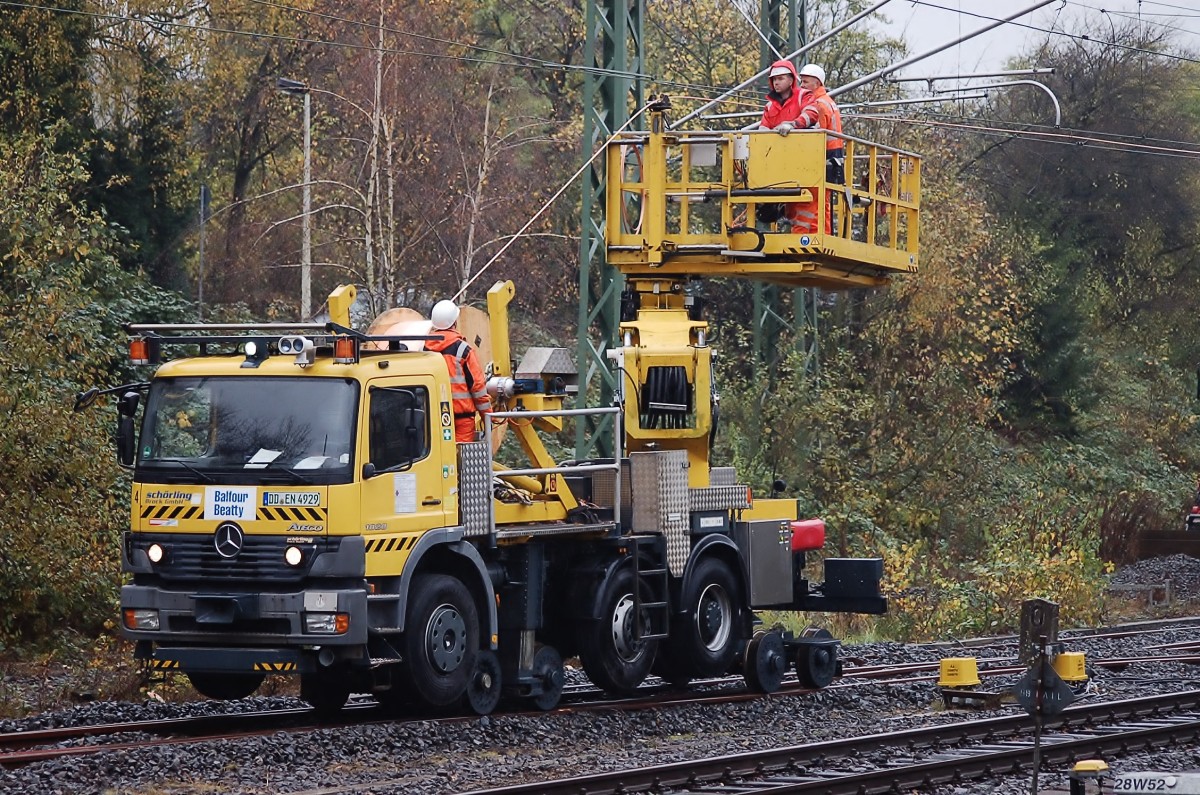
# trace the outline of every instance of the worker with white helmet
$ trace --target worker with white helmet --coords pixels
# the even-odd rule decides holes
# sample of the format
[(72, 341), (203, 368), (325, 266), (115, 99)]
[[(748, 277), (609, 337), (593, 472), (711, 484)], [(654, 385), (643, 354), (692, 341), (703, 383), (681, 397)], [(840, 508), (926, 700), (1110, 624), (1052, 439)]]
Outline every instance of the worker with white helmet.
[(425, 341), (425, 349), (443, 353), (450, 374), (452, 407), (456, 438), (460, 442), (470, 442), (476, 439), (476, 413), (486, 420), (491, 411), (486, 380), (477, 352), (469, 345), (456, 328), (460, 312), (459, 308), (453, 301), (441, 300), (434, 305), (430, 315), (433, 339)]
[[(801, 110), (806, 111), (811, 107), (816, 110), (816, 123), (809, 126), (816, 126), (829, 132), (842, 133), (842, 121), (838, 107), (825, 89), (825, 70), (817, 64), (807, 64), (799, 72), (800, 85), (809, 93), (811, 105)], [(826, 142), (827, 160), (831, 165), (827, 177), (827, 181), (840, 184), (844, 182), (844, 140), (834, 136), (828, 136)], [(832, 166), (836, 159), (836, 173)]]
[[(801, 107), (800, 126), (816, 127), (832, 133), (842, 133), (842, 121), (838, 107), (825, 89), (826, 73), (820, 65), (810, 63), (799, 69), (799, 83), (805, 91), (807, 103)], [(844, 140), (834, 135), (826, 135), (826, 182), (836, 184), (845, 184), (844, 164), (845, 160)], [(824, 233), (831, 233), (831, 224), (832, 191), (825, 207)], [(811, 208), (812, 225), (800, 231), (816, 232), (816, 217), (817, 209), (813, 201)]]

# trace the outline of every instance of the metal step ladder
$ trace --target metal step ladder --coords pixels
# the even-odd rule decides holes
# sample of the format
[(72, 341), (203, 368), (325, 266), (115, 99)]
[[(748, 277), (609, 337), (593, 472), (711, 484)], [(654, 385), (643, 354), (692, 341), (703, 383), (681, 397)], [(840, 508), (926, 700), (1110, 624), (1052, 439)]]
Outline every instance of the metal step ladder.
[[(633, 592), (636, 621), (637, 640), (666, 639), (669, 633), (668, 571), (666, 567), (665, 554), (661, 549), (661, 537), (643, 536), (632, 536), (629, 552), (632, 556), (635, 583)], [(648, 542), (651, 554), (659, 559), (658, 567), (647, 569), (641, 567), (642, 561), (640, 551), (643, 544)], [(643, 590), (656, 596), (657, 601), (643, 601)]]

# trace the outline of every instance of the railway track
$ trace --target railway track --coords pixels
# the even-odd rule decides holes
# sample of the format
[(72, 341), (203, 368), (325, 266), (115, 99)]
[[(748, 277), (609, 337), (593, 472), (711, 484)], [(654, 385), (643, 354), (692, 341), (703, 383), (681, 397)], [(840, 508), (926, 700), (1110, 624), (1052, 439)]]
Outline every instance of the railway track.
[[(1035, 754), (1033, 717), (1022, 714), (702, 759), (655, 766), (473, 790), (469, 795), (603, 795), (607, 793), (653, 792), (662, 795), (693, 792), (818, 793), (825, 795), (872, 795), (1032, 770)], [(1200, 690), (1182, 693), (1073, 707), (1046, 721), (1039, 745), (1042, 765), (1059, 765), (1084, 756), (1102, 756), (1200, 739)]]
[[(335, 720), (320, 719), (310, 707), (49, 729), (0, 734), (0, 768), (10, 768), (59, 758), (164, 745), (238, 739), (280, 731), (299, 733), (340, 726), (348, 727), (419, 720), (470, 721), (473, 717), (441, 718), (425, 715), (398, 718), (388, 714), (372, 700), (349, 704)], [(650, 686), (635, 697), (614, 700), (588, 685), (570, 686), (565, 693), (560, 710), (578, 711), (619, 709), (627, 711), (662, 708), (683, 704), (719, 704), (760, 699), (763, 695), (746, 689), (741, 676), (697, 682), (702, 689), (683, 691), (666, 686)], [(831, 685), (830, 689), (853, 688), (871, 680), (904, 683), (937, 680), (939, 662), (882, 665), (848, 665), (842, 679)], [(1175, 654), (1094, 661), (1095, 666), (1119, 670), (1140, 662), (1182, 662), (1200, 665), (1200, 655)], [(1019, 674), (1025, 669), (1010, 658), (992, 658), (981, 661), (980, 677), (992, 677)], [(799, 695), (810, 691), (793, 678), (786, 681), (776, 695)]]
[[(69, 756), (79, 756), (112, 750), (245, 737), (283, 730), (295, 732), (313, 731), (323, 728), (428, 719), (420, 714), (399, 719), (389, 715), (374, 701), (349, 704), (336, 719), (319, 719), (311, 707), (69, 727), (0, 734), (0, 766), (9, 768)], [(591, 685), (568, 686), (559, 709), (575, 711), (609, 709), (635, 710), (666, 707), (682, 703), (730, 703), (761, 698), (762, 694), (747, 690), (741, 675), (698, 682), (703, 690), (684, 690), (660, 685), (647, 686), (635, 697), (613, 700)], [(937, 663), (854, 666), (847, 668), (844, 679), (918, 681), (936, 678)], [(791, 676), (777, 693), (783, 695), (811, 692)], [(855, 687), (858, 681), (840, 681), (830, 687)]]

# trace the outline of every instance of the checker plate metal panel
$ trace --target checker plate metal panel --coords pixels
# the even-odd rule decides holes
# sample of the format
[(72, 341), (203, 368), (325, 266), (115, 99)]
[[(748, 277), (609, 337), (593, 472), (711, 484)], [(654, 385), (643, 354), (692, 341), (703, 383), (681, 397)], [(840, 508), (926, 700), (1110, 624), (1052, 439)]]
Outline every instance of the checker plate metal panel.
[(687, 483), (687, 453), (683, 451), (636, 452), (630, 455), (633, 505), (632, 512), (632, 528), (634, 533), (662, 533), (666, 538), (668, 571), (674, 576), (682, 576), (690, 553), (689, 502), (690, 495)]
[(460, 521), (464, 528), (464, 535), (469, 537), (487, 535), (492, 531), (489, 525), (489, 504), (492, 494), (492, 470), (487, 441), (474, 442), (457, 444), (459, 475), (459, 499)]
[(725, 486), (715, 486), (690, 490), (690, 506), (693, 511), (714, 511), (740, 509), (750, 507), (747, 489), (745, 485), (729, 485)]
[(547, 375), (577, 375), (577, 369), (569, 351), (563, 348), (531, 347), (527, 351), (521, 362), (515, 369), (515, 378), (526, 378)]
[(732, 467), (715, 467), (710, 469), (710, 485), (714, 487), (721, 486), (730, 486), (737, 485), (737, 475), (736, 468)]
[[(617, 476), (611, 471), (600, 471), (592, 474), (592, 501), (602, 507), (612, 507), (614, 503), (614, 488)], [(629, 459), (624, 459), (621, 466), (621, 513), (623, 518), (627, 520), (630, 515), (631, 507), (631, 473)]]

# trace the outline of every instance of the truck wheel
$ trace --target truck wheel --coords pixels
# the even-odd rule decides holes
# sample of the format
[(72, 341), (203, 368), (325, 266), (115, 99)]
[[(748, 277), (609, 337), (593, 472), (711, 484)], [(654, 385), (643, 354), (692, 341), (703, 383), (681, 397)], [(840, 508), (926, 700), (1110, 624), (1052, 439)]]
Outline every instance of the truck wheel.
[[(657, 641), (638, 639), (634, 597), (635, 577), (630, 569), (622, 568), (604, 585), (601, 600), (601, 618), (597, 621), (586, 621), (579, 624), (577, 640), (583, 669), (595, 685), (613, 694), (628, 695), (635, 691), (649, 673), (657, 650)], [(650, 617), (643, 615), (642, 624), (648, 625)], [(649, 594), (643, 594), (644, 601), (651, 601)]]
[(188, 672), (187, 675), (194, 689), (207, 698), (218, 700), (235, 700), (247, 697), (255, 693), (264, 680), (266, 674), (258, 673), (239, 673), (229, 674)]
[(685, 620), (676, 626), (671, 636), (672, 656), (687, 667), (687, 673), (696, 678), (706, 678), (722, 676), (731, 668), (737, 653), (740, 640), (738, 626), (740, 588), (737, 579), (726, 563), (716, 557), (706, 557), (698, 563), (690, 579), (684, 595)]
[(348, 673), (344, 670), (336, 671), (325, 670), (309, 674), (301, 674), (300, 698), (311, 705), (319, 716), (326, 718), (336, 715), (344, 706), (350, 696), (350, 685)]
[(413, 693), (422, 703), (431, 707), (446, 707), (462, 699), (471, 680), (479, 641), (479, 623), (476, 607), (465, 585), (453, 577), (437, 574), (423, 574), (413, 578), (408, 605), (404, 646)]

